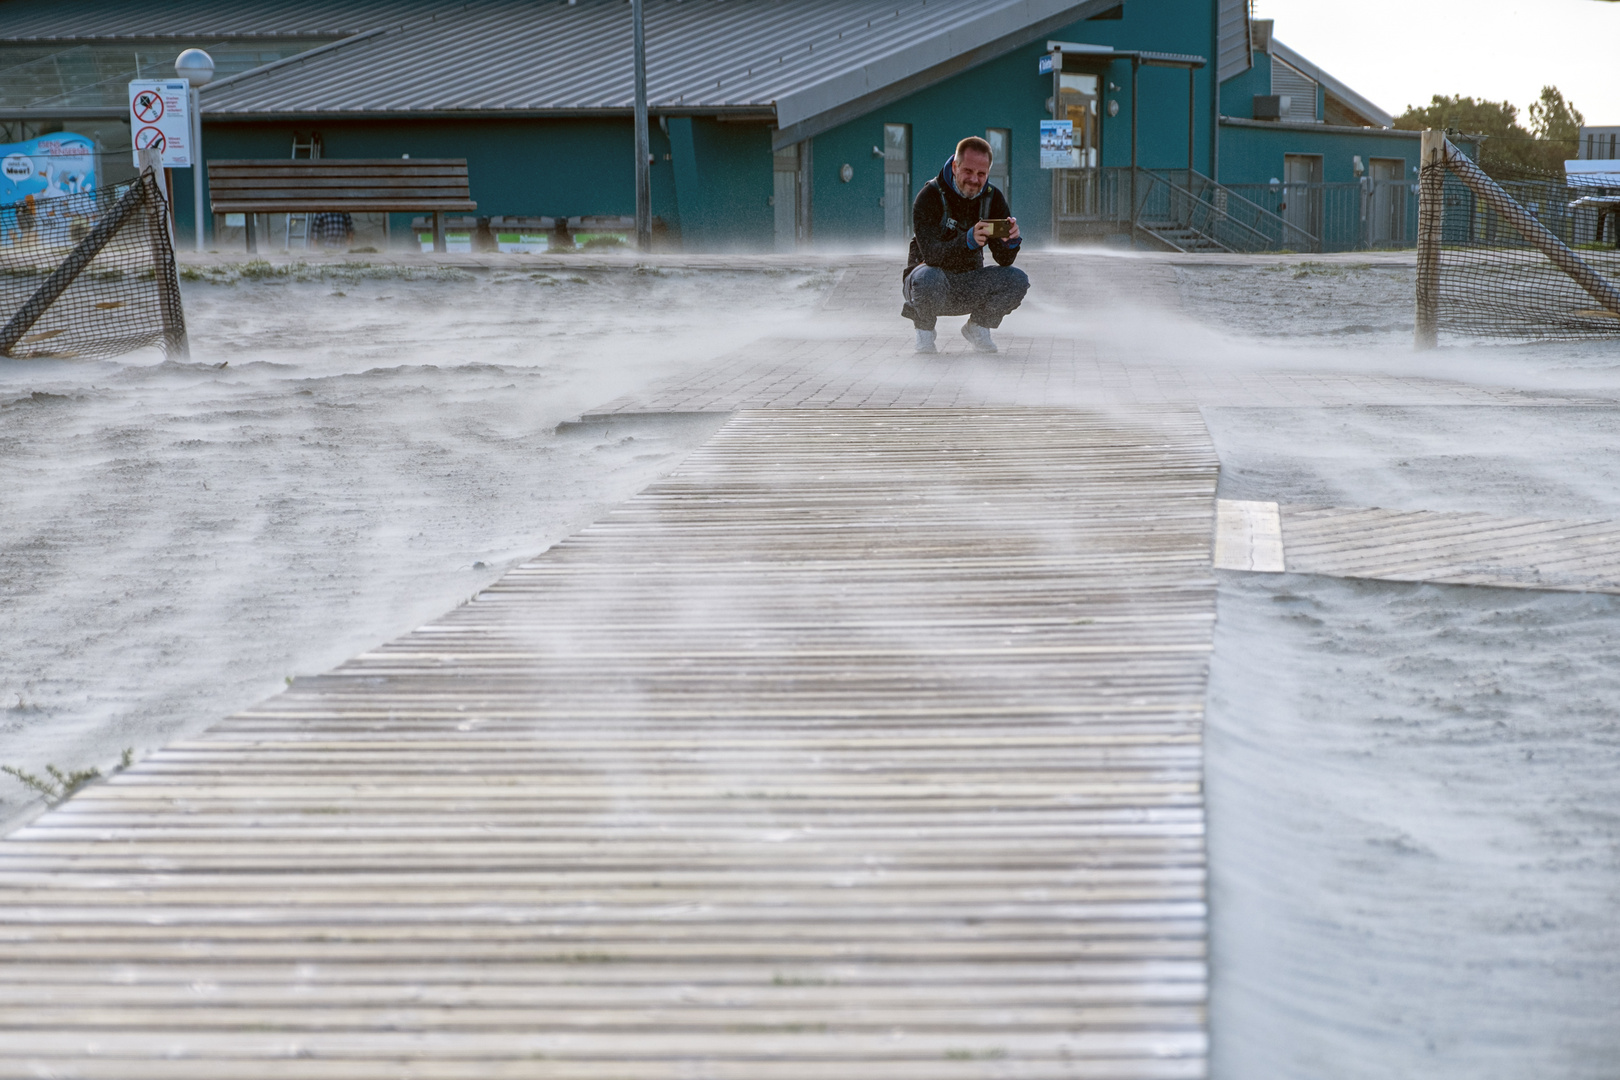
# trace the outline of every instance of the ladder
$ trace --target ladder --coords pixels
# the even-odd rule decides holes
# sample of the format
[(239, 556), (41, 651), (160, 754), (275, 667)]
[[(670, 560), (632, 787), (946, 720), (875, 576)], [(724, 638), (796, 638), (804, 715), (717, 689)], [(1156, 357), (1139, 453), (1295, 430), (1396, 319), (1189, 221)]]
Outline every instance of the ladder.
[[(300, 240), (300, 247), (307, 249), (309, 245), (309, 214), (287, 214), (285, 226), (285, 250), (291, 251), (294, 239)], [(322, 141), (319, 134), (312, 132), (307, 141), (300, 141), (300, 135), (294, 132), (291, 156), (292, 160), (307, 159), (320, 159), (322, 150)]]

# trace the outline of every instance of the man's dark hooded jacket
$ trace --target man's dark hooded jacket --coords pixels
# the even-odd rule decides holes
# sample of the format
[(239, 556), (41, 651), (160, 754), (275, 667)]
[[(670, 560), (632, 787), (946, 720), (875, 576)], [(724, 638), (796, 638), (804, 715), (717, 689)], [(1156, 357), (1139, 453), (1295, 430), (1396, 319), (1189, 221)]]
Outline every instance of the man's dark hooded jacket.
[[(936, 178), (923, 186), (916, 198), (913, 209), (914, 237), (911, 243), (906, 276), (922, 263), (937, 267), (949, 273), (959, 273), (983, 268), (984, 246), (971, 246), (973, 226), (982, 219), (997, 219), (1011, 216), (1009, 204), (1001, 191), (989, 183), (978, 197), (968, 199), (957, 191), (952, 173), (953, 158), (949, 159)], [(997, 264), (1010, 267), (1016, 257), (1020, 242), (991, 237), (987, 245)], [(949, 231), (944, 226), (947, 206), (957, 228)], [(939, 193), (944, 192), (943, 205)]]

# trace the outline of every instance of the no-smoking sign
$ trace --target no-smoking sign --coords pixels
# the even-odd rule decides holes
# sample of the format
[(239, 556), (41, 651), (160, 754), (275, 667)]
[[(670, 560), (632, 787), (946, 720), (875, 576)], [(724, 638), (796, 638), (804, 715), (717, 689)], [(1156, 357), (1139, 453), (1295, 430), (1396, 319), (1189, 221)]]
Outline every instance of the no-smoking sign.
[(129, 85), (130, 118), (134, 163), (139, 168), (139, 151), (149, 148), (159, 149), (164, 168), (184, 168), (192, 166), (189, 84), (183, 80), (134, 80)]

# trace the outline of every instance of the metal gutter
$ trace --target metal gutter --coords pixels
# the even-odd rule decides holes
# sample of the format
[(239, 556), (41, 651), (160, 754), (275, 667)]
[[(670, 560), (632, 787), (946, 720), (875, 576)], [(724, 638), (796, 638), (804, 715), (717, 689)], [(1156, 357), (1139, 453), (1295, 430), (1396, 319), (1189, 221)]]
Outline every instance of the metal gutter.
[(1390, 136), (1417, 139), (1421, 138), (1421, 132), (1396, 128), (1358, 127), (1317, 123), (1301, 123), (1282, 121), (1263, 121), (1222, 115), (1218, 121), (1223, 126), (1324, 133)]
[[(484, 120), (574, 118), (632, 118), (634, 109), (622, 107), (573, 107), (550, 109), (355, 110), (218, 112), (205, 115), (205, 122), (215, 124), (235, 122), (381, 120)], [(736, 122), (775, 123), (775, 113), (762, 107), (651, 105), (648, 114), (655, 117), (711, 117)], [(124, 116), (122, 109), (116, 115)]]
[(79, 108), (53, 106), (38, 108), (0, 108), (0, 121), (57, 120), (84, 119), (127, 119), (130, 113), (129, 107), (87, 106)]

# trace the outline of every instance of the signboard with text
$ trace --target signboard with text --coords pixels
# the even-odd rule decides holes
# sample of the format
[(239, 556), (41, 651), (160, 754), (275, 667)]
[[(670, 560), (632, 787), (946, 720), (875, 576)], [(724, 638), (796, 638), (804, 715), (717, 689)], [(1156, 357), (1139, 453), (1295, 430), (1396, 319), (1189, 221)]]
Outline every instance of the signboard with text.
[(96, 186), (96, 159), (94, 143), (87, 137), (74, 133), (60, 132), (19, 143), (0, 145), (0, 206), (21, 203), (30, 198), (38, 200), (90, 191)]
[(153, 145), (162, 151), (162, 162), (165, 168), (187, 168), (192, 166), (192, 160), (189, 83), (181, 79), (164, 80), (134, 80), (129, 83), (130, 117), (134, 164), (139, 167), (139, 151)]
[(1040, 120), (1040, 166), (1044, 169), (1065, 169), (1079, 167), (1078, 155), (1073, 145), (1073, 120)]

